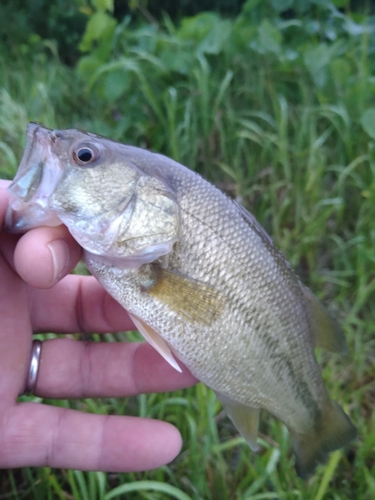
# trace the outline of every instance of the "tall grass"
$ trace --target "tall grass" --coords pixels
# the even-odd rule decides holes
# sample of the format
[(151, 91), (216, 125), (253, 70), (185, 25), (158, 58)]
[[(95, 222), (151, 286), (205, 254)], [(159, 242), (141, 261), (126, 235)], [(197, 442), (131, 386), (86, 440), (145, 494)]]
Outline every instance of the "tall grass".
[[(126, 400), (44, 401), (91, 412), (142, 415), (167, 420), (181, 429), (185, 448), (175, 462), (152, 472), (127, 474), (31, 469), (0, 472), (0, 498), (45, 500), (50, 498), (99, 499), (248, 499), (371, 499), (375, 497), (375, 422), (372, 410), (375, 396), (375, 313), (372, 304), (375, 298), (375, 124), (371, 117), (375, 106), (373, 18), (340, 13), (330, 2), (288, 20), (266, 5), (249, 1), (237, 19), (224, 19), (210, 12), (183, 21), (177, 28), (167, 17), (162, 25), (130, 25), (128, 18), (118, 25), (108, 12), (101, 12), (108, 29), (102, 43), (88, 27), (82, 48), (87, 50), (76, 69), (68, 69), (51, 55), (46, 63), (45, 48), (30, 58), (31, 62), (10, 61), (3, 57), (0, 64), (0, 174), (11, 178), (21, 155), (27, 121), (36, 120), (50, 127), (79, 127), (168, 154), (200, 173), (248, 207), (269, 232), (300, 275), (344, 326), (350, 353), (347, 359), (318, 352), (329, 391), (344, 407), (359, 429), (359, 439), (347, 450), (337, 452), (305, 483), (295, 475), (289, 437), (283, 425), (264, 413), (260, 436), (261, 452), (253, 454), (228, 421), (213, 393), (203, 385), (170, 394), (152, 394)], [(108, 341), (129, 339), (125, 334), (107, 337)]]

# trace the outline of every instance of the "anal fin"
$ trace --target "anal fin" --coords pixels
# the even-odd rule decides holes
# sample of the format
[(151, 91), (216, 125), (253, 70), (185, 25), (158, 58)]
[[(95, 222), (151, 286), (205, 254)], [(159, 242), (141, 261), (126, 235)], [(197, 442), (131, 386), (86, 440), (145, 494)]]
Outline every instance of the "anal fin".
[(233, 423), (241, 435), (247, 442), (253, 451), (259, 451), (259, 446), (257, 442), (258, 435), (259, 419), (260, 410), (251, 406), (247, 406), (231, 400), (225, 396), (217, 392), (216, 391), (217, 398), (221, 401), (226, 412)]
[(158, 352), (171, 366), (179, 372), (182, 372), (182, 370), (175, 359), (169, 347), (162, 337), (153, 329), (143, 321), (131, 314), (129, 314), (133, 322), (139, 331), (143, 336)]

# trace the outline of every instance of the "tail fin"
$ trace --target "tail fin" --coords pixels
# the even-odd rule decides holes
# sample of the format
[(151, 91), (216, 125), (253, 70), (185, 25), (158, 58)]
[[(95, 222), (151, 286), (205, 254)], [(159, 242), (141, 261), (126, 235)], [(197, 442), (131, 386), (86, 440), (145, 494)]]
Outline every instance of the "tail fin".
[(296, 469), (299, 476), (305, 478), (313, 472), (318, 463), (325, 462), (329, 453), (344, 446), (349, 442), (356, 437), (357, 433), (355, 428), (349, 418), (335, 401), (329, 400), (325, 411), (322, 416), (321, 424), (310, 432), (305, 434), (300, 434), (290, 431), (293, 443), (293, 447), (296, 457)]

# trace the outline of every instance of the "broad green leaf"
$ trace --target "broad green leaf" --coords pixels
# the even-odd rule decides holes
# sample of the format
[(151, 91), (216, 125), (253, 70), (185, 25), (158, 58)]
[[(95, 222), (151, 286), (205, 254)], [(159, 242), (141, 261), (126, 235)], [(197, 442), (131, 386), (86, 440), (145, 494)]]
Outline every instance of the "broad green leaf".
[(278, 12), (283, 12), (289, 9), (293, 6), (294, 0), (271, 0), (271, 4), (274, 9)]
[(83, 38), (79, 47), (82, 52), (89, 51), (93, 48), (93, 42), (101, 39), (103, 35), (106, 31), (114, 29), (116, 25), (116, 21), (112, 17), (107, 14), (103, 12), (99, 11), (92, 15), (89, 20), (87, 24), (85, 33)]
[(339, 8), (343, 8), (349, 5), (350, 1), (351, 0), (333, 0), (333, 4), (337, 7)]
[(232, 28), (232, 22), (228, 20), (220, 20), (213, 25), (207, 34), (198, 47), (201, 52), (211, 54), (219, 54), (226, 45), (230, 36)]
[[(319, 4), (319, 0), (294, 0), (294, 4), (293, 6), (299, 14), (300, 13), (304, 13), (306, 12), (311, 8), (311, 4)], [(325, 0), (323, 1), (328, 3), (327, 0)]]
[(331, 73), (335, 82), (339, 86), (344, 87), (348, 84), (348, 80), (351, 74), (351, 66), (349, 62), (346, 58), (342, 57), (333, 60), (330, 65)]
[(109, 74), (118, 72), (119, 73), (123, 72), (124, 74), (130, 72), (140, 74), (140, 69), (138, 65), (134, 60), (124, 57), (117, 60), (112, 61), (106, 64), (101, 64), (98, 66), (96, 71), (92, 74), (90, 79), (88, 79), (87, 84), (88, 88), (91, 90), (97, 81)]
[(323, 87), (327, 81), (328, 75), (328, 66), (341, 51), (345, 48), (341, 42), (339, 42), (329, 45), (326, 43), (322, 43), (314, 47), (306, 49), (303, 55), (304, 62), (313, 79), (318, 87)]
[(77, 66), (77, 72), (81, 78), (88, 82), (90, 79), (100, 67), (102, 63), (99, 59), (92, 55), (81, 57)]
[(217, 13), (205, 12), (192, 17), (186, 18), (182, 20), (181, 27), (177, 32), (177, 36), (181, 39), (186, 40), (191, 39), (197, 42), (201, 41), (218, 22), (220, 22), (220, 18)]
[(113, 12), (114, 8), (114, 0), (92, 0), (93, 3), (96, 10), (99, 11), (106, 11)]
[(258, 41), (261, 49), (266, 52), (277, 54), (279, 53), (281, 48), (282, 36), (280, 31), (273, 25), (267, 20), (263, 20), (258, 30), (259, 36)]
[(190, 52), (183, 48), (171, 46), (167, 46), (160, 54), (160, 59), (165, 67), (167, 71), (174, 71), (178, 72), (182, 74), (188, 75), (191, 69), (195, 62)]
[(242, 11), (245, 13), (250, 12), (258, 6), (262, 1), (263, 0), (247, 0), (244, 5), (243, 4)]
[(131, 75), (129, 72), (125, 73), (124, 71), (119, 70), (111, 72), (105, 76), (104, 80), (104, 84), (103, 88), (105, 97), (112, 102), (116, 100), (124, 93), (129, 89), (133, 80)]
[(375, 139), (375, 108), (370, 108), (363, 113), (361, 117), (361, 123), (363, 127), (366, 132), (371, 138)]

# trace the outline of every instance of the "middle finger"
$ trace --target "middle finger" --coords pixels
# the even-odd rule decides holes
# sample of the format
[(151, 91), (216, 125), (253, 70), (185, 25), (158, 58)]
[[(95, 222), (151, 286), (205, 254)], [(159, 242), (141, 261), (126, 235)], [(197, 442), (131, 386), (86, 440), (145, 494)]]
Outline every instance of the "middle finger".
[(84, 398), (107, 397), (124, 397), (142, 393), (171, 391), (193, 385), (197, 381), (183, 365), (183, 373), (179, 373), (174, 369), (147, 343), (106, 343), (84, 342), (67, 339), (55, 339), (43, 341), (40, 367), (35, 392), (37, 396), (48, 398)]
[(30, 288), (30, 313), (33, 330), (40, 332), (73, 333), (98, 332), (98, 333), (131, 330), (136, 329), (125, 309), (114, 300), (92, 276), (68, 275), (49, 290)]

